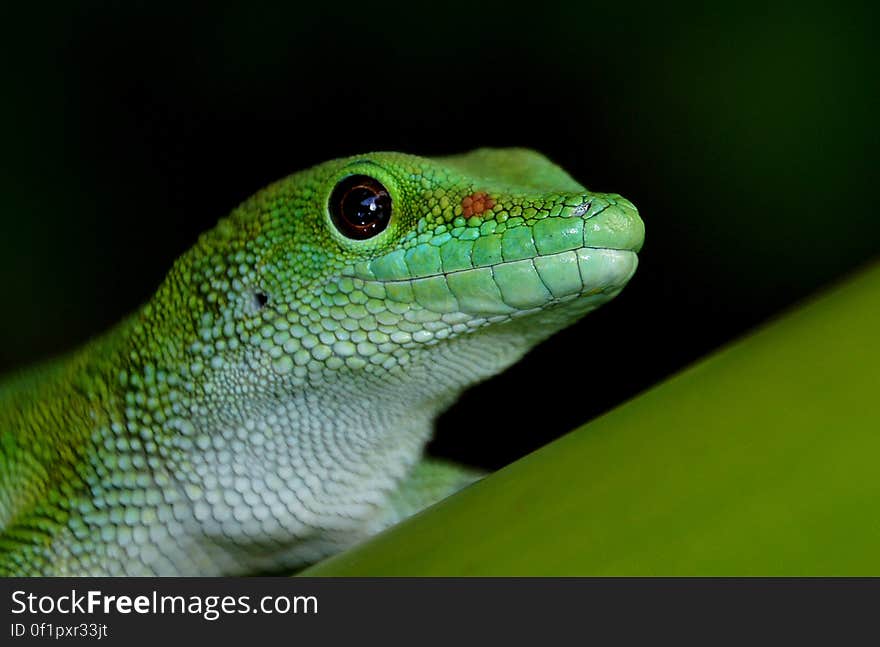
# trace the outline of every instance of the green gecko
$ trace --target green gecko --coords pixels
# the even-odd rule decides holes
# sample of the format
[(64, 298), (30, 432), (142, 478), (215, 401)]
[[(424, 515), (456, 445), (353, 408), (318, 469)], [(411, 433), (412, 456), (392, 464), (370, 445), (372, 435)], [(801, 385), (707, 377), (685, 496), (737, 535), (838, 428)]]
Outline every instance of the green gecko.
[(635, 272), (645, 229), (633, 204), (617, 195), (589, 192), (541, 154), (525, 149), (482, 149), (463, 155), (431, 159), (396, 153), (374, 153), (330, 161), (276, 182), (244, 202), (177, 260), (153, 297), (138, 312), (72, 354), (0, 382), (0, 575), (231, 575), (299, 568), (343, 549), (480, 478), (476, 472), (422, 456), (436, 417), (466, 388), (507, 368), (533, 346), (618, 294)]

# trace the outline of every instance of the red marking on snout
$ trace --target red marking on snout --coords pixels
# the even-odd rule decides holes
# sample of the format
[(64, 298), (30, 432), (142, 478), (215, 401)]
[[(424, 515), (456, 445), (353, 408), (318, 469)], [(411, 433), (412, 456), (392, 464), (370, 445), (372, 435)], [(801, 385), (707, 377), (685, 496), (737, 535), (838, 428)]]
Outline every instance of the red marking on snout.
[(479, 216), (485, 212), (492, 209), (496, 203), (489, 195), (481, 191), (477, 191), (463, 198), (461, 204), (463, 217)]

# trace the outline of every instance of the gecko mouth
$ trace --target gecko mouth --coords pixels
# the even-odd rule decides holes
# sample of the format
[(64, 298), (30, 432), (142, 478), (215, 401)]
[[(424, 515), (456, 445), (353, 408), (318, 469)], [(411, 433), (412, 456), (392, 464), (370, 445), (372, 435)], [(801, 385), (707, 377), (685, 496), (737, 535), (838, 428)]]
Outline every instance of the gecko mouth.
[(506, 229), (503, 234), (482, 234), (469, 240), (453, 239), (433, 247), (428, 243), (406, 250), (397, 250), (355, 269), (355, 275), (381, 292), (388, 301), (442, 315), (445, 320), (473, 317), (488, 318), (517, 316), (577, 299), (587, 305), (600, 305), (618, 293), (635, 273), (644, 236), (644, 226), (634, 205), (619, 196), (595, 199), (592, 208), (584, 217), (546, 217), (532, 224)]
[(576, 249), (524, 259), (502, 262), (482, 267), (454, 271), (413, 279), (380, 281), (388, 299), (403, 304), (417, 304), (430, 311), (443, 314), (462, 313), (483, 317), (524, 313), (583, 297), (589, 299), (597, 306), (611, 298), (624, 287), (636, 270), (638, 259), (635, 251), (607, 248), (581, 247)]

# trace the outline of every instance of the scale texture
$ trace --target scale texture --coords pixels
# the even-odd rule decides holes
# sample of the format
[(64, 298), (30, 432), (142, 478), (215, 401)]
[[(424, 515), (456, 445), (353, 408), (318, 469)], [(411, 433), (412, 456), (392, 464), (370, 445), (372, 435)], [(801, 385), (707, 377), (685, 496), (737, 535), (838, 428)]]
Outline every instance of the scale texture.
[(397, 153), (375, 153), (330, 161), (272, 184), (238, 207), (177, 260), (153, 297), (135, 314), (75, 352), (0, 382), (0, 573), (8, 575), (226, 575), (297, 569), (341, 550), (474, 481), (480, 474), (421, 456), (436, 417), (469, 386), (505, 369), (536, 344), (617, 295), (634, 273), (645, 230), (633, 204), (617, 195), (589, 192), (540, 154), (524, 149), (483, 150), (435, 160)]

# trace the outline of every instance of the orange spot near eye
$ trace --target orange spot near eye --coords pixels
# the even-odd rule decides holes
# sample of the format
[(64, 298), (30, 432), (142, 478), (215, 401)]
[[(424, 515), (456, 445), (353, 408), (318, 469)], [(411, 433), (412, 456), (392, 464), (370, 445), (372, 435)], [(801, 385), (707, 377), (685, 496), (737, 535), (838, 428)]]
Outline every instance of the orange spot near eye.
[(477, 191), (463, 198), (461, 202), (462, 214), (465, 217), (478, 216), (491, 209), (496, 205), (495, 201), (489, 196), (485, 192)]

